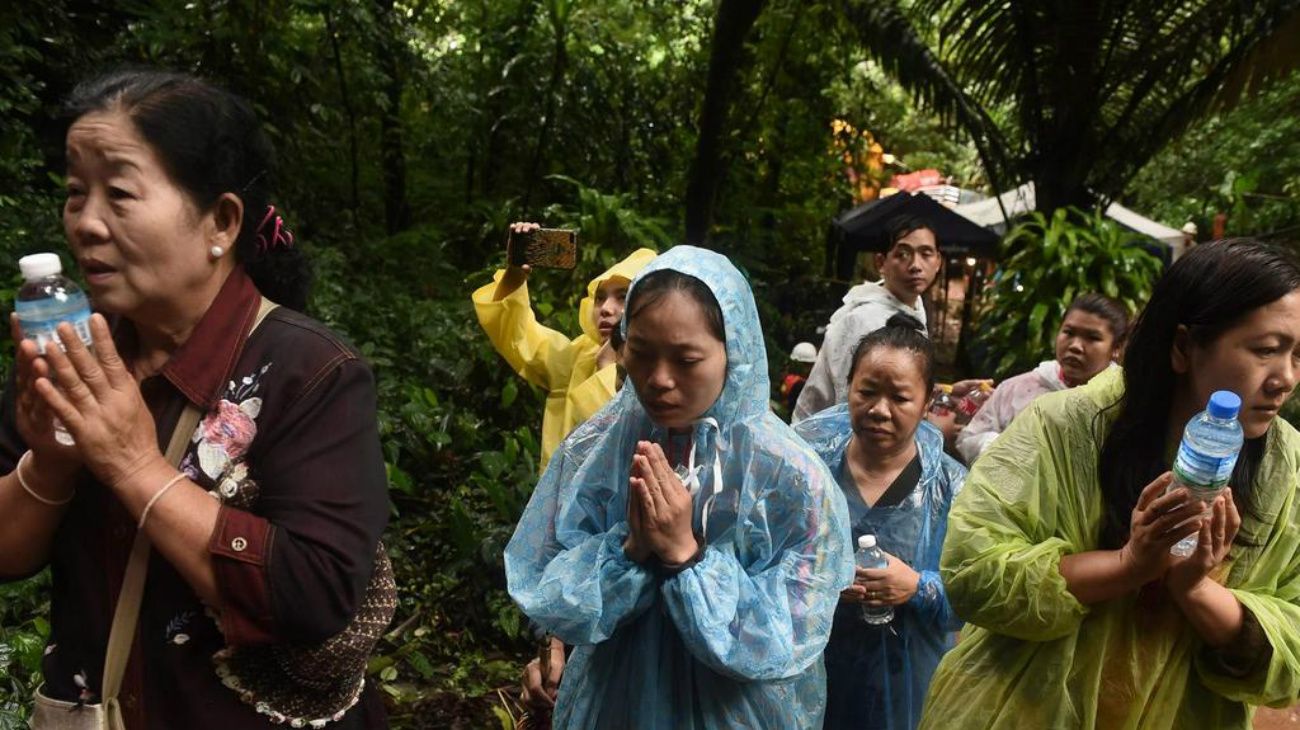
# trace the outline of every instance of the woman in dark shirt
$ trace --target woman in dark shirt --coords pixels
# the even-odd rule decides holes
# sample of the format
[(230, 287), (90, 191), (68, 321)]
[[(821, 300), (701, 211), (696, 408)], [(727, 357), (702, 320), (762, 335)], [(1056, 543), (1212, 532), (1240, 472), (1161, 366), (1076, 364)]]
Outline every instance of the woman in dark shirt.
[[(308, 285), (304, 258), (268, 201), (273, 170), (272, 149), (248, 103), (190, 76), (146, 71), (111, 73), (77, 87), (69, 103), (65, 232), (98, 313), (90, 321), (96, 349), (88, 352), (66, 324), (59, 329), (68, 353), (21, 340), (15, 376), (5, 393), (0, 437), (0, 577), (18, 579), (52, 566), (52, 631), (44, 662), (44, 695), (55, 700), (99, 702), (110, 627), (138, 526), (154, 546), (137, 627), (118, 700), (129, 728), (240, 728), (268, 726), (272, 720), (345, 728), (385, 727), (382, 704), (356, 671), (345, 671), (321, 657), (298, 676), (316, 687), (312, 694), (268, 682), (255, 661), (259, 648), (317, 646), (363, 617), (379, 625), (391, 618), (391, 569), (378, 544), (387, 516), (385, 469), (377, 433), (374, 382), (367, 365), (329, 329), (301, 314)], [(178, 471), (161, 453), (187, 405), (203, 414)], [(51, 425), (58, 416), (76, 444), (58, 444)], [(264, 296), (281, 304), (255, 326)]]
[[(950, 607), (937, 571), (950, 505), (964, 482), (967, 470), (944, 453), (942, 433), (924, 419), (933, 389), (933, 347), (915, 319), (897, 314), (886, 325), (861, 340), (849, 364), (849, 402), (830, 408), (795, 426), (836, 476), (847, 500), (855, 544), (862, 535), (874, 535), (889, 558), (887, 569), (857, 569), (856, 583), (842, 593), (825, 656), (827, 679), (826, 728), (868, 728), (874, 730), (910, 730), (917, 725), (931, 676), (960, 624)], [(863, 606), (893, 606), (893, 619), (886, 625), (874, 625), (864, 621)]]

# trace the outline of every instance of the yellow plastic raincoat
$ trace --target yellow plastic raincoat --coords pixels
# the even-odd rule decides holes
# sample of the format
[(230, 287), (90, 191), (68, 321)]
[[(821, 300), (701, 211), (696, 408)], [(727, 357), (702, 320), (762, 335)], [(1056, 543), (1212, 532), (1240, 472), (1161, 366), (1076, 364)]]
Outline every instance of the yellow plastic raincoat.
[(1235, 678), (1220, 674), (1189, 623), (1163, 591), (1150, 586), (1141, 593), (1085, 607), (1072, 596), (1058, 570), (1062, 556), (1097, 549), (1103, 505), (1096, 472), (1098, 454), (1114, 410), (1102, 412), (1122, 394), (1122, 372), (1116, 367), (1081, 387), (1040, 397), (1016, 418), (994, 445), (977, 461), (952, 508), (940, 566), (951, 606), (969, 625), (957, 647), (946, 655), (934, 676), (921, 727), (948, 730), (972, 728), (1077, 728), (1162, 730), (1168, 728), (1250, 728), (1253, 705), (1283, 706), (1296, 702), (1300, 684), (1300, 517), (1296, 493), (1300, 454), (1300, 434), (1279, 418), (1271, 426), (1258, 480), (1258, 521), (1244, 514), (1241, 534), (1259, 547), (1234, 544), (1222, 581), (1256, 618), (1273, 650), (1268, 666), (1251, 677)]
[(657, 254), (651, 249), (642, 247), (588, 283), (587, 296), (580, 302), (579, 319), (583, 333), (572, 339), (539, 323), (533, 312), (526, 283), (500, 301), (493, 301), (496, 285), (504, 274), (504, 270), (497, 271), (493, 281), (471, 294), (478, 320), (498, 352), (526, 380), (548, 391), (541, 437), (541, 467), (543, 471), (558, 445), (573, 428), (586, 420), (612, 398), (616, 390), (616, 371), (613, 365), (596, 370), (596, 357), (603, 343), (596, 328), (593, 317), (596, 289), (607, 279), (621, 277), (631, 281)]

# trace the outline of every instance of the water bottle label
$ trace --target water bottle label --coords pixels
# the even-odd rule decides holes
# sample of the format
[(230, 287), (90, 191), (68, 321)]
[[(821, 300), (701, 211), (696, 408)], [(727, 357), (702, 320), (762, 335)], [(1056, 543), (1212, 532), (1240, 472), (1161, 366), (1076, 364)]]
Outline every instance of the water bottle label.
[(19, 316), (19, 324), (25, 338), (33, 340), (40, 351), (44, 352), (47, 344), (51, 342), (57, 343), (61, 349), (65, 349), (59, 339), (57, 333), (57, 327), (60, 323), (65, 321), (70, 323), (83, 343), (92, 344), (92, 336), (89, 328), (90, 313), (87, 309), (67, 317), (58, 319), (34, 320)]
[(1237, 452), (1225, 457), (1207, 456), (1196, 451), (1184, 441), (1180, 446), (1173, 469), (1175, 476), (1181, 484), (1201, 489), (1218, 489), (1227, 485), (1238, 457)]

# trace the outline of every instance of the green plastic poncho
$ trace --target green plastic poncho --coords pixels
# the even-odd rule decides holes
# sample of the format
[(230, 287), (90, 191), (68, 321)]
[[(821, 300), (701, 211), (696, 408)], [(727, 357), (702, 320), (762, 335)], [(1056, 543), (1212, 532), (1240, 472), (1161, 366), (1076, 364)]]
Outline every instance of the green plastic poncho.
[(1267, 669), (1241, 679), (1218, 674), (1198, 638), (1174, 604), (1157, 589), (1086, 607), (1073, 597), (1058, 569), (1062, 556), (1098, 549), (1102, 502), (1096, 471), (1099, 451), (1110, 421), (1104, 408), (1122, 396), (1122, 374), (1118, 368), (1098, 376), (1088, 385), (1038, 398), (976, 463), (952, 509), (940, 567), (952, 607), (969, 625), (957, 647), (946, 655), (934, 676), (921, 727), (948, 730), (971, 728), (1086, 728), (1160, 730), (1167, 728), (1250, 728), (1251, 705), (1295, 704), (1300, 687), (1300, 530), (1297, 526), (1297, 471), (1300, 467), (1300, 435), (1280, 418), (1272, 423), (1258, 480), (1259, 520), (1243, 514), (1243, 530), (1258, 547), (1233, 546), (1224, 583), (1256, 618), (1273, 650)]
[(769, 410), (768, 362), (753, 295), (746, 281), (724, 256), (682, 245), (658, 257), (640, 275), (669, 268), (704, 281), (722, 308), (726, 339), (727, 371), (722, 393), (693, 428), (686, 482), (694, 497), (694, 529), (707, 546), (699, 563), (666, 579), (627, 558), (622, 547), (628, 533), (626, 510), (631, 458), (639, 439), (668, 445), (668, 434), (649, 419), (633, 388), (625, 388), (605, 407), (562, 442), (543, 475), (504, 554), (509, 593), (534, 622), (575, 647), (562, 678), (553, 720), (556, 728), (652, 728), (664, 730), (821, 727), (825, 704), (825, 675), (821, 661), (840, 591), (852, 582), (853, 568), (846, 502), (833, 477), (813, 450)]

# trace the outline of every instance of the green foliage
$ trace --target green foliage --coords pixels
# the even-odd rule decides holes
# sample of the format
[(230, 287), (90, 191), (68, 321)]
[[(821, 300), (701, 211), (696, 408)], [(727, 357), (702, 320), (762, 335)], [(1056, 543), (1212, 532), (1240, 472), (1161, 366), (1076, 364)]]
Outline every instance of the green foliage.
[(1027, 370), (1053, 352), (1055, 334), (1071, 301), (1078, 295), (1096, 291), (1123, 302), (1132, 314), (1139, 309), (1149, 296), (1160, 269), (1160, 261), (1136, 244), (1136, 238), (1098, 212), (1087, 213), (1071, 208), (1060, 208), (1049, 218), (1037, 212), (1011, 230), (1004, 241), (1002, 266), (981, 313), (980, 344), (995, 356), (990, 373), (1000, 378)]
[(583, 248), (583, 262), (595, 261), (603, 250), (613, 260), (615, 251), (631, 250), (638, 247), (665, 248), (673, 243), (665, 220), (644, 215), (635, 208), (628, 195), (604, 193), (573, 178), (561, 175), (551, 175), (549, 179), (566, 183), (572, 186), (577, 198), (575, 205), (555, 204), (546, 209), (546, 217), (560, 224), (578, 229), (586, 238), (599, 243), (598, 247)]
[(947, 128), (937, 116), (914, 104), (910, 94), (894, 79), (888, 75), (882, 65), (868, 58), (854, 65), (847, 73), (836, 79), (832, 87), (836, 93), (853, 112), (852, 117), (861, 128), (869, 129), (885, 150), (905, 161), (911, 169), (935, 168), (955, 178), (961, 186), (974, 189), (984, 189), (989, 185), (976, 150), (964, 133)]
[(49, 585), (48, 572), (36, 578), (15, 584), (0, 584), (0, 730), (17, 730), (27, 727), (26, 720), (30, 705), (30, 699), (41, 682), (41, 665), (50, 627), (45, 617), (48, 613), (48, 602), (44, 595)]
[(1133, 204), (1162, 220), (1177, 224), (1188, 221), (1197, 223), (1202, 241), (1210, 238), (1215, 214), (1225, 212), (1227, 236), (1253, 236), (1272, 235), (1284, 241), (1300, 241), (1300, 72), (1277, 82), (1256, 97), (1230, 111), (1218, 113), (1196, 125), (1154, 159), (1135, 179), (1132, 191)]
[(1243, 89), (1300, 62), (1300, 57), (1285, 48), (1300, 19), (1300, 4), (1292, 0), (1238, 4), (1196, 0), (1138, 0), (1122, 3), (1046, 3), (1033, 0), (926, 0), (882, 2), (857, 0), (845, 4), (861, 39), (883, 66), (929, 108), (962, 127), (974, 138), (987, 174), (1003, 190), (1030, 179), (1035, 182), (1039, 207), (1050, 212), (1060, 206), (1090, 204), (1096, 196), (1109, 200), (1125, 190), (1133, 175), (1170, 141), (1212, 108), (1235, 100)]

